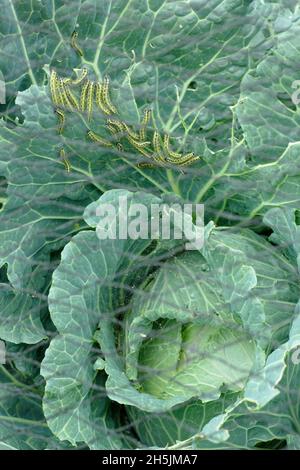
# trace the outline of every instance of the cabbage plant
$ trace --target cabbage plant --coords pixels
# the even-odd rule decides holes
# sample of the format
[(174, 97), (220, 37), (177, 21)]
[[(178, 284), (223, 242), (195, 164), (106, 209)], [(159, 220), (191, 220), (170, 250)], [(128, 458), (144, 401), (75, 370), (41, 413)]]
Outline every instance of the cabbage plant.
[[(299, 61), (300, 39), (300, 12), (298, 0), (122, 0), (22, 1), (0, 0), (0, 449), (209, 449), (300, 449), (300, 354), (299, 285), (300, 222)], [(129, 208), (136, 203), (148, 208), (153, 204), (204, 204), (204, 244), (188, 251), (189, 237), (99, 238), (99, 212), (107, 202), (116, 209), (115, 229), (123, 226), (119, 196), (127, 198)], [(196, 224), (194, 213), (188, 219)]]

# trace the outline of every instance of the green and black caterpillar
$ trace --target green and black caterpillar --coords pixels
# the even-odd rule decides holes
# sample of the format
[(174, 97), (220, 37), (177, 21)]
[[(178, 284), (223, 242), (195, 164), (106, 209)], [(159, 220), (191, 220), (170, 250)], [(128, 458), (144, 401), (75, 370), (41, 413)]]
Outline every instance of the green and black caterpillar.
[[(90, 129), (87, 130), (87, 137), (95, 143), (103, 147), (115, 148), (119, 151), (123, 150), (123, 142), (130, 146), (143, 158), (143, 162), (136, 164), (140, 167), (178, 166), (180, 167), (190, 165), (200, 158), (192, 152), (186, 154), (172, 150), (168, 133), (162, 136), (153, 124), (152, 113), (150, 108), (145, 109), (137, 131), (120, 119), (118, 109), (112, 101), (110, 95), (110, 78), (106, 75), (102, 82), (91, 81), (88, 77), (88, 70), (84, 67), (76, 79), (59, 77), (56, 71), (52, 70), (50, 74), (50, 92), (55, 111), (59, 119), (58, 132), (63, 133), (66, 120), (66, 112), (74, 111), (87, 114), (87, 122), (91, 121), (95, 107), (102, 112), (105, 118), (106, 128), (112, 139), (104, 138)], [(70, 44), (76, 44), (76, 52), (80, 50), (76, 42), (77, 34), (73, 33)]]

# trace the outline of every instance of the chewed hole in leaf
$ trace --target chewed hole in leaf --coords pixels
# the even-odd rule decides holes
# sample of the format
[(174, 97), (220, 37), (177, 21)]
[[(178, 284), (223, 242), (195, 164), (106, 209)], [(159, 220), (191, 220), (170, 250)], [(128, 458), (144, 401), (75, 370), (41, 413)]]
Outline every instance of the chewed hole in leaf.
[(7, 270), (8, 266), (7, 263), (3, 265), (0, 269), (0, 283), (5, 283), (9, 284), (9, 280), (7, 274)]
[(196, 90), (197, 88), (197, 82), (193, 80), (193, 81), (190, 82), (188, 86), (188, 89), (191, 90)]
[(295, 221), (296, 225), (300, 226), (300, 210), (295, 210)]
[(7, 185), (8, 187), (7, 182), (6, 178), (5, 178), (1, 176), (0, 179), (0, 213), (3, 208), (7, 198), (6, 195)]
[(2, 177), (0, 177), (0, 212), (3, 207), (6, 200), (6, 193), (8, 184), (6, 178)]
[(255, 445), (256, 448), (263, 449), (270, 449), (274, 450), (277, 449), (281, 449), (285, 448), (287, 443), (286, 440), (274, 439), (273, 440), (264, 442), (261, 442)]
[(277, 94), (277, 99), (287, 108), (292, 111), (296, 111), (297, 109), (296, 105), (293, 102), (289, 94), (285, 92), (283, 92)]
[(151, 242), (144, 251), (143, 250), (142, 256), (146, 256), (148, 255), (156, 249), (158, 242), (157, 240), (152, 240)]
[(262, 32), (263, 34), (266, 39), (270, 37), (271, 35), (271, 29), (267, 27), (265, 28), (263, 28)]

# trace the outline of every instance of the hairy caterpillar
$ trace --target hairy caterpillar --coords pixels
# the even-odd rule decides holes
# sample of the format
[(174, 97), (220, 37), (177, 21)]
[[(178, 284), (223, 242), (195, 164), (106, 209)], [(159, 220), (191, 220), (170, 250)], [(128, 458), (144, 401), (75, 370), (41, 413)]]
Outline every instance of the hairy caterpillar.
[(107, 147), (111, 147), (113, 146), (112, 143), (104, 139), (94, 132), (90, 130), (87, 133), (88, 137), (93, 141)]
[(65, 150), (63, 149), (64, 148), (60, 149), (60, 157), (64, 165), (67, 172), (70, 172), (71, 168), (71, 166), (66, 156)]
[(93, 82), (89, 82), (89, 84), (86, 96), (87, 96), (87, 106), (88, 120), (89, 122), (92, 116), (93, 106), (94, 87), (94, 83)]
[(70, 78), (63, 79), (65, 83), (69, 83), (73, 85), (80, 85), (84, 80), (86, 78), (88, 73), (88, 69), (87, 68), (83, 68), (80, 76), (77, 78), (73, 80)]
[(59, 120), (59, 124), (58, 131), (59, 134), (62, 134), (64, 128), (65, 122), (65, 116), (64, 112), (60, 109), (57, 108), (55, 111), (58, 116)]
[(66, 77), (62, 79), (63, 84), (66, 85), (72, 82), (72, 79), (70, 77)]
[(74, 109), (79, 110), (79, 104), (77, 99), (72, 92), (64, 82), (63, 84), (64, 90), (67, 98), (69, 102)]
[(142, 163), (138, 163), (137, 166), (139, 168), (154, 168), (156, 167), (155, 164), (146, 162), (140, 162)]
[(67, 88), (68, 87), (64, 84), (63, 79), (60, 78), (59, 80), (59, 84), (60, 100), (62, 105), (66, 108), (72, 110), (74, 106), (73, 102), (73, 98), (70, 99), (70, 93), (68, 93)]
[(58, 106), (69, 107), (71, 106), (69, 102), (68, 98), (65, 92), (63, 79), (59, 78), (56, 72), (53, 70), (50, 75), (50, 88), (52, 99), (53, 102), (56, 107)]
[(106, 126), (109, 131), (110, 131), (112, 135), (114, 135), (118, 134), (118, 130), (113, 126), (109, 124), (106, 125)]
[(146, 145), (147, 147), (150, 142), (137, 142), (129, 136), (127, 136), (128, 141), (130, 142), (132, 146), (136, 149), (143, 155), (148, 158), (151, 158), (151, 154), (148, 153), (144, 148)]
[[(130, 128), (124, 121), (122, 121), (111, 119), (107, 119), (107, 123), (113, 134), (119, 132), (117, 133), (123, 134), (123, 136), (127, 133), (129, 137), (137, 141), (139, 141), (139, 136), (132, 130)], [(116, 131), (113, 130), (115, 127)]]
[(81, 56), (83, 56), (83, 52), (81, 48), (79, 47), (77, 43), (78, 33), (77, 31), (73, 31), (73, 32), (71, 36), (71, 45), (74, 50)]
[(111, 111), (109, 112), (112, 114), (118, 114), (117, 111), (116, 107), (113, 105), (110, 99), (109, 92), (109, 77), (105, 75), (103, 83), (101, 87), (101, 99), (107, 109)]
[(156, 131), (154, 131), (153, 138), (153, 145), (155, 153), (154, 160), (162, 162), (166, 160), (165, 159), (162, 153), (161, 144), (161, 139), (159, 133)]
[(86, 103), (87, 93), (89, 86), (89, 80), (86, 80), (83, 85), (81, 90), (80, 101), (80, 109), (83, 113), (85, 111), (86, 107)]
[(197, 156), (192, 152), (185, 155), (182, 155), (181, 158), (176, 159), (175, 161), (171, 159), (167, 158), (166, 161), (181, 166), (189, 165), (200, 158)]
[[(117, 141), (122, 135), (120, 137), (120, 133), (122, 134), (124, 133), (124, 129), (122, 123), (116, 120), (108, 119), (106, 121), (108, 129)], [(123, 147), (121, 143), (119, 142), (117, 142), (116, 147), (117, 145), (117, 149), (121, 152), (123, 151)]]
[(198, 160), (199, 160), (199, 156), (195, 155), (194, 152), (190, 152), (192, 153), (189, 153), (184, 156), (186, 158), (179, 162), (177, 163), (181, 166), (186, 165), (188, 165)]
[(140, 140), (145, 141), (146, 139), (146, 130), (147, 126), (150, 121), (152, 113), (151, 109), (145, 109), (144, 111), (143, 118), (141, 122), (140, 133)]
[(59, 81), (56, 71), (52, 70), (50, 76), (50, 89), (52, 100), (55, 106), (58, 106), (60, 103)]
[[(152, 161), (139, 164), (138, 166), (151, 168), (171, 164), (179, 167), (191, 164), (200, 158), (192, 152), (185, 154), (173, 151), (170, 147), (170, 137), (167, 133), (162, 136), (157, 130), (152, 131), (152, 138), (147, 141), (147, 128), (152, 116), (152, 110), (148, 108), (144, 110), (139, 129), (136, 133), (126, 122), (111, 117), (106, 120), (106, 127), (113, 136), (112, 143), (89, 129), (87, 135), (92, 141), (96, 142), (105, 147), (115, 147), (121, 152), (123, 147), (120, 141), (123, 137), (127, 140), (129, 144), (143, 156)], [(109, 78), (106, 76), (103, 83), (94, 82), (86, 78), (88, 71), (85, 67), (78, 78), (73, 81), (68, 78), (59, 78), (56, 72), (52, 70), (50, 76), (50, 89), (52, 98), (59, 121), (58, 133), (62, 134), (65, 124), (65, 116), (64, 109), (73, 110), (78, 110), (87, 113), (89, 122), (91, 120), (93, 112), (94, 98), (97, 104), (104, 113), (109, 115), (118, 113), (116, 109), (110, 100), (109, 93)], [(79, 100), (73, 93), (71, 87), (73, 85), (82, 83)], [(66, 167), (70, 169), (69, 163), (65, 163)], [(63, 161), (68, 160), (64, 158), (63, 150), (62, 155)]]
[(121, 123), (124, 129), (131, 138), (137, 141), (141, 140), (140, 139), (139, 135), (136, 133), (131, 129), (130, 128), (126, 123), (122, 121)]
[(183, 156), (181, 155), (183, 154), (172, 151), (169, 147), (169, 142), (170, 138), (168, 134), (165, 134), (164, 137), (164, 145), (163, 143), (164, 149), (167, 154), (168, 155), (167, 160), (172, 160), (173, 162), (177, 162), (175, 161)]
[(136, 148), (139, 149), (143, 149), (151, 144), (150, 141), (140, 142), (142, 141), (137, 141), (134, 139), (129, 135), (128, 134), (127, 138), (130, 143)]
[(95, 87), (96, 89), (96, 103), (98, 106), (105, 114), (110, 115), (111, 113), (111, 112), (103, 102), (102, 99), (102, 91), (103, 85), (99, 83), (96, 83)]
[(109, 128), (115, 129), (115, 133), (113, 130), (113, 133), (117, 134), (117, 133), (122, 135), (123, 137), (125, 128), (122, 122), (117, 120), (111, 119), (107, 119), (107, 125), (111, 127)]

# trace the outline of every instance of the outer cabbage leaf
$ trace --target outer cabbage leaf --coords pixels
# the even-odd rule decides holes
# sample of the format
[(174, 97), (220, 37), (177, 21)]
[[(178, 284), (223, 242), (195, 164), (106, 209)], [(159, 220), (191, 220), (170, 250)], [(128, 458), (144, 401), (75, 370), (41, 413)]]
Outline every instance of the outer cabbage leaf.
[(253, 160), (259, 162), (264, 161), (269, 163), (276, 160), (287, 148), (289, 144), (298, 142), (298, 131), (300, 119), (299, 108), (296, 104), (298, 102), (299, 74), (297, 66), (300, 46), (299, 31), (300, 33), (299, 5), (292, 14), (288, 9), (285, 14), (277, 18), (274, 24), (274, 33), (277, 37), (277, 43), (270, 54), (253, 69), (246, 74), (241, 83), (241, 95), (236, 109), (238, 118), (248, 145), (253, 156)]
[(24, 379), (23, 375), (7, 367), (0, 366), (0, 445), (1, 450), (38, 450), (53, 446), (57, 448), (67, 447), (68, 443), (59, 443), (49, 429), (45, 421), (42, 408), (42, 398), (43, 388), (39, 383), (28, 378)]

